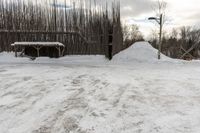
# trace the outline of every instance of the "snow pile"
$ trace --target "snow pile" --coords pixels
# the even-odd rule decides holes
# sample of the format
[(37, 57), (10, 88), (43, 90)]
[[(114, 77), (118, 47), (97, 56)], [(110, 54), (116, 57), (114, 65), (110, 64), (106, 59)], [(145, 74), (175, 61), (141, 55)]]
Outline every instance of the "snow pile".
[[(154, 62), (158, 61), (158, 50), (154, 48), (147, 42), (138, 42), (134, 44), (129, 48), (125, 50), (114, 56), (113, 61), (116, 62), (129, 62), (129, 63), (137, 61), (138, 62)], [(162, 61), (171, 61), (174, 60), (162, 54), (161, 55)]]

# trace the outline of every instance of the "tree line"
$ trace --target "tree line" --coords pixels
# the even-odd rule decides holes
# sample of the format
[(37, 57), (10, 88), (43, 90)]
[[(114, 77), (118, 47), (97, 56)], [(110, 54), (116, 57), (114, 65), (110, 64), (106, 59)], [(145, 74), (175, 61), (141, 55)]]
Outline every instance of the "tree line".
[[(200, 49), (199, 51), (200, 45), (200, 29), (196, 27), (188, 26), (182, 26), (184, 27), (176, 28), (172, 29), (171, 32), (165, 32), (163, 33), (162, 44), (162, 53), (163, 53), (168, 56), (174, 58), (180, 58), (182, 57), (184, 59), (195, 59), (200, 58)], [(151, 43), (153, 47), (158, 48), (158, 34), (154, 31), (152, 31), (150, 42)], [(191, 51), (184, 57), (181, 56), (188, 51), (187, 50), (191, 49)], [(193, 47), (194, 45), (194, 49)]]

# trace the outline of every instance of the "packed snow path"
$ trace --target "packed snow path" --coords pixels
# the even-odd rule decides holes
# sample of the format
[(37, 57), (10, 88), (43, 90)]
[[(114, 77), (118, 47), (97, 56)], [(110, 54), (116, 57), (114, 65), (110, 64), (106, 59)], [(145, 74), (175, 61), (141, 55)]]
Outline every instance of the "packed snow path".
[[(7, 63), (1, 59), (7, 59), (8, 62), (11, 61), (8, 56), (2, 58), (0, 57), (0, 133), (199, 133), (200, 127), (200, 62), (188, 62), (176, 61), (168, 59), (164, 61), (151, 61), (150, 55), (156, 56), (156, 51), (148, 55), (149, 59), (142, 57), (142, 60), (139, 55), (136, 59), (131, 59), (130, 56), (125, 56), (126, 52), (115, 58), (111, 63), (100, 61), (103, 57), (89, 57), (80, 60), (81, 57), (73, 58), (73, 63), (66, 59), (64, 63), (50, 59), (39, 59), (42, 62), (22, 61)], [(132, 47), (138, 50), (139, 47)]]

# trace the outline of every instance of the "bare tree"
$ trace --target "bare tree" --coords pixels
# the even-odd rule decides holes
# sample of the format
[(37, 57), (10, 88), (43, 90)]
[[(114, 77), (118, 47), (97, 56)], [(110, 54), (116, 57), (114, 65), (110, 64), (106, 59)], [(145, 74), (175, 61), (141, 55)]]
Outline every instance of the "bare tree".
[(171, 34), (171, 38), (176, 39), (177, 39), (178, 35), (178, 33), (177, 29), (173, 28)]
[(180, 28), (180, 36), (182, 40), (189, 40), (189, 35), (191, 31), (191, 27), (189, 26), (185, 27), (187, 26), (184, 26)]
[(130, 25), (124, 25), (123, 28), (123, 36), (124, 44), (126, 45), (130, 45), (137, 41), (139, 41), (143, 40), (143, 36), (139, 29), (139, 26), (134, 24)]
[(156, 15), (156, 17), (158, 17), (159, 18), (162, 13), (163, 21), (163, 26), (167, 20), (166, 17), (167, 2), (166, 2), (162, 0), (157, 0), (156, 4), (153, 6), (153, 9)]

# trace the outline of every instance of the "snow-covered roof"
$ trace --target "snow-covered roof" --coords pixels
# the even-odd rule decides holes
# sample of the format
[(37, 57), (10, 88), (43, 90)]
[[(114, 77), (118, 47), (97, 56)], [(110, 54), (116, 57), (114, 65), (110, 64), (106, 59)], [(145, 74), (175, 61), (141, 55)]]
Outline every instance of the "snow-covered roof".
[(16, 42), (10, 45), (13, 46), (60, 46), (65, 47), (64, 44), (63, 44), (59, 42)]

